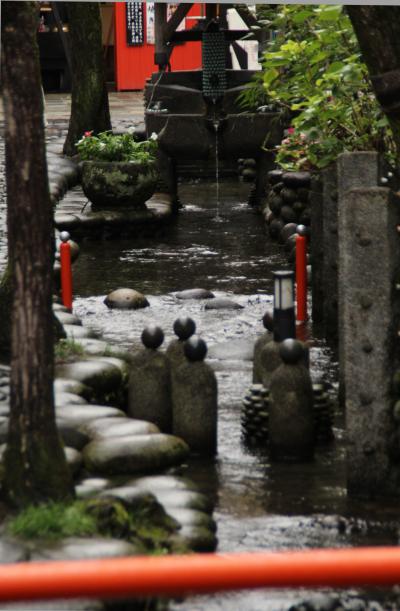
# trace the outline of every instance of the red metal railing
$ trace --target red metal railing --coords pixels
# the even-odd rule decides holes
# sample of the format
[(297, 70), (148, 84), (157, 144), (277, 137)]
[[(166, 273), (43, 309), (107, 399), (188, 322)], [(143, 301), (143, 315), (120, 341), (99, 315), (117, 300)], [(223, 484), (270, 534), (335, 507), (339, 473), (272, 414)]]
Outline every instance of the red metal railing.
[(400, 548), (394, 547), (372, 548), (332, 549), (284, 552), (233, 554), (210, 554), (156, 557), (136, 557), (94, 560), (20, 563), (0, 566), (0, 601), (7, 601), (91, 597), (100, 598), (152, 595), (172, 595), (258, 588), (338, 587), (369, 586), (391, 586), (400, 583)]

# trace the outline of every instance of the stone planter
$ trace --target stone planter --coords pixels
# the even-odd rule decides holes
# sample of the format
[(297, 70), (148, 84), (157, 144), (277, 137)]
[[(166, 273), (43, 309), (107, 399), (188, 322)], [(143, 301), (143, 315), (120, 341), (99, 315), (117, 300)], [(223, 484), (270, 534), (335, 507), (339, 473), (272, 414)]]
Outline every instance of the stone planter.
[(86, 196), (92, 203), (94, 209), (101, 209), (130, 208), (136, 209), (145, 207), (145, 203), (153, 194), (157, 185), (158, 175), (156, 162), (141, 163), (137, 162), (115, 162), (85, 161), (82, 165), (82, 187)]

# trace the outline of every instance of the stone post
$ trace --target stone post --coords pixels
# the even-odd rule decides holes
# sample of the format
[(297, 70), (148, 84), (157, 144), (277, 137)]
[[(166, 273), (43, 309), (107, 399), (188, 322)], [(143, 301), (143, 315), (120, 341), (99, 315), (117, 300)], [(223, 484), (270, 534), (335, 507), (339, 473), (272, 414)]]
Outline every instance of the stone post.
[[(373, 187), (378, 186), (380, 171), (380, 156), (375, 152), (362, 152), (344, 153), (339, 156), (337, 162), (337, 178), (338, 214), (344, 216), (346, 203), (345, 205), (344, 199), (346, 194), (350, 189), (366, 187)], [(345, 395), (344, 364), (346, 360), (344, 333), (344, 319), (343, 301), (346, 291), (345, 285), (341, 282), (341, 290), (338, 291), (338, 340), (339, 362), (339, 399), (341, 404), (345, 404)], [(328, 213), (332, 227), (336, 223), (334, 213)], [(338, 246), (338, 252), (344, 245), (344, 239), (340, 231), (340, 243)], [(341, 254), (339, 253), (338, 259), (341, 260)], [(332, 257), (335, 253), (332, 249)], [(326, 273), (332, 273), (328, 269)]]
[[(395, 399), (392, 384), (393, 374), (399, 365), (400, 294), (398, 289), (400, 281), (400, 238), (397, 228), (400, 223), (400, 199), (387, 188), (372, 187), (348, 190), (344, 188), (339, 196), (339, 279), (341, 340), (345, 358), (342, 362), (346, 392), (346, 424), (348, 441), (347, 460), (348, 492), (353, 495), (369, 497), (384, 496), (400, 496), (400, 462), (397, 426), (392, 412)], [(372, 174), (366, 177), (367, 182), (375, 180), (376, 175), (372, 169)]]
[(272, 333), (273, 329), (273, 319), (272, 312), (267, 311), (263, 317), (263, 325), (266, 330), (264, 334), (256, 341), (254, 346), (253, 365), (253, 375), (252, 379), (254, 384), (262, 384), (262, 368), (261, 357), (262, 351), (265, 345), (271, 341), (272, 341), (273, 337)]
[(312, 268), (312, 282), (311, 286), (312, 296), (312, 319), (314, 323), (321, 323), (323, 319), (324, 287), (323, 265), (324, 261), (323, 228), (323, 206), (322, 183), (321, 176), (315, 173), (312, 177), (309, 197), (311, 212), (311, 233), (310, 252)]
[(194, 335), (184, 344), (185, 362), (174, 369), (172, 381), (173, 427), (173, 434), (184, 439), (193, 453), (209, 456), (216, 454), (217, 450), (217, 381), (214, 371), (203, 361), (207, 351), (207, 347), (204, 341)]
[(315, 423), (313, 407), (313, 390), (309, 372), (304, 365), (304, 349), (302, 343), (293, 339), (287, 339), (280, 344), (280, 356), (283, 362), (272, 374), (270, 386), (269, 421), (269, 441), (271, 460), (282, 461), (298, 461), (309, 460), (313, 458), (315, 443)]
[(142, 334), (142, 341), (145, 347), (133, 356), (130, 369), (128, 413), (130, 417), (149, 421), (157, 425), (162, 432), (170, 433), (172, 429), (172, 413), (171, 402), (170, 371), (169, 362), (165, 354), (156, 349), (163, 343), (164, 333), (159, 327), (152, 326), (146, 328)]

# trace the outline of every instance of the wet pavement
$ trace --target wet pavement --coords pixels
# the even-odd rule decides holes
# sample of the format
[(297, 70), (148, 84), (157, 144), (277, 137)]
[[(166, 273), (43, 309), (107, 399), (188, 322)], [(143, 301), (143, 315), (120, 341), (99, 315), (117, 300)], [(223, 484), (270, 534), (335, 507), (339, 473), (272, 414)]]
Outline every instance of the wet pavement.
[[(245, 359), (249, 344), (262, 332), (261, 317), (272, 302), (272, 272), (287, 265), (282, 249), (266, 237), (260, 217), (246, 203), (249, 186), (238, 183), (222, 183), (220, 190), (220, 221), (216, 217), (216, 186), (211, 183), (194, 183), (180, 186), (180, 197), (185, 205), (175, 225), (166, 228), (164, 236), (152, 239), (83, 241), (81, 256), (74, 271), (75, 293), (74, 309), (84, 322), (100, 331), (107, 340), (130, 350), (138, 346), (142, 327), (155, 322), (165, 329), (167, 342), (172, 339), (172, 323), (178, 316), (189, 315), (196, 321), (198, 330), (213, 352), (213, 346), (224, 343), (231, 347), (231, 359), (208, 359), (217, 373), (219, 388), (219, 452), (215, 462), (193, 460), (178, 472), (190, 475), (214, 500), (219, 552), (276, 550), (380, 544), (398, 544), (397, 507), (353, 502), (347, 498), (345, 485), (343, 415), (337, 410), (335, 421), (335, 442), (327, 447), (319, 447), (314, 463), (298, 465), (273, 465), (266, 455), (255, 455), (243, 442), (240, 424), (242, 398), (251, 382), (251, 362)], [(173, 605), (174, 611), (197, 611), (232, 610), (255, 611), (288, 609), (290, 604), (308, 597), (312, 593), (280, 591), (253, 591), (193, 598)], [(335, 394), (337, 366), (330, 348), (314, 334), (311, 361), (313, 378), (328, 380)], [(146, 294), (151, 307), (136, 311), (108, 310), (103, 303), (104, 295), (119, 287), (135, 288)], [(174, 296), (176, 291), (199, 287), (210, 289), (218, 296), (229, 298), (245, 307), (241, 310), (206, 310), (204, 301), (181, 301)]]
[[(242, 358), (251, 342), (262, 332), (261, 317), (272, 301), (272, 271), (287, 266), (282, 249), (267, 238), (260, 218), (246, 205), (248, 186), (238, 183), (220, 185), (220, 220), (216, 220), (216, 188), (213, 183), (180, 185), (180, 197), (185, 206), (175, 223), (166, 229), (164, 235), (153, 239), (82, 241), (80, 258), (74, 268), (75, 312), (89, 325), (102, 332), (106, 340), (132, 350), (139, 345), (140, 334), (145, 325), (155, 322), (163, 327), (168, 341), (172, 338), (172, 323), (178, 316), (189, 315), (196, 320), (198, 331), (210, 346), (226, 342), (235, 350), (236, 358), (209, 361), (217, 373), (219, 388), (219, 453), (215, 462), (193, 460), (178, 471), (192, 477), (215, 501), (215, 517), (218, 526), (219, 552), (369, 545), (397, 544), (399, 537), (396, 504), (378, 504), (349, 501), (345, 487), (343, 415), (337, 410), (335, 425), (335, 443), (319, 449), (314, 463), (299, 465), (271, 465), (266, 455), (252, 453), (243, 442), (240, 429), (241, 401), (251, 381), (251, 362)], [(193, 598), (172, 604), (173, 611), (262, 611), (288, 609), (290, 605), (311, 595), (307, 592), (269, 591), (252, 591)], [(150, 302), (150, 308), (133, 312), (109, 310), (102, 304), (106, 294), (122, 285), (144, 291)], [(178, 300), (173, 292), (196, 287), (210, 288), (217, 296), (230, 298), (244, 306), (243, 310), (231, 311), (204, 310), (204, 302)], [(311, 360), (313, 378), (326, 378), (335, 390), (337, 369), (333, 354), (323, 341), (314, 333)], [(0, 169), (0, 272), (5, 263), (5, 223), (4, 170)], [(54, 125), (66, 115), (67, 99), (54, 103)]]

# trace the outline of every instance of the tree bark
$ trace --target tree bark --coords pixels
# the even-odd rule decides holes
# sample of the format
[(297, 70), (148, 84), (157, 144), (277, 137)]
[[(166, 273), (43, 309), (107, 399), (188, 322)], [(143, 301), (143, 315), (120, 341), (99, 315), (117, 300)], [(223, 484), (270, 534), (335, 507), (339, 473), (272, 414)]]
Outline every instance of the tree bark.
[(375, 94), (390, 122), (399, 157), (400, 157), (400, 7), (394, 6), (359, 6), (347, 6), (346, 8), (356, 34), (364, 60), (368, 69)]
[(38, 51), (36, 40), (37, 11), (35, 2), (2, 2), (2, 76), (5, 124), (6, 165), (8, 215), (8, 256), (9, 268), (12, 272), (12, 292), (10, 425), (4, 462), (5, 470), (3, 489), (9, 502), (19, 507), (46, 500), (56, 500), (73, 498), (73, 484), (56, 426), (53, 391), (54, 362), (53, 347), (52, 297), (53, 257), (54, 249), (52, 208), (49, 194), (43, 123), (43, 108)]
[(0, 362), (9, 363), (11, 356), (11, 319), (12, 297), (12, 275), (9, 264), (0, 282), (0, 318), (1, 322), (0, 329)]
[(68, 133), (64, 146), (64, 154), (73, 156), (76, 152), (76, 143), (87, 130), (96, 133), (111, 130), (111, 126), (102, 47), (102, 34), (99, 2), (68, 2), (69, 27), (71, 45), (72, 77), (71, 113)]

